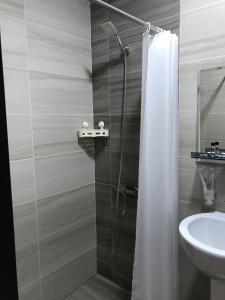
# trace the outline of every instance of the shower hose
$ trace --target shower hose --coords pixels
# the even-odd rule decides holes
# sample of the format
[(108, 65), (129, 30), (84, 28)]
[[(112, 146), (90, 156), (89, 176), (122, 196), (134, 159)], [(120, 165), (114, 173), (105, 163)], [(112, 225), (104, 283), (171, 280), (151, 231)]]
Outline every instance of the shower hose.
[(120, 152), (119, 169), (116, 193), (116, 216), (123, 217), (125, 213), (126, 209), (126, 196), (124, 192), (122, 193), (123, 195), (123, 208), (122, 213), (119, 213), (119, 199), (121, 183), (123, 167), (124, 153), (123, 155), (124, 147), (125, 133), (126, 117), (126, 113), (125, 115), (126, 109), (127, 87), (127, 57), (128, 53), (125, 48), (123, 54), (123, 90), (122, 109), (122, 118), (121, 137)]

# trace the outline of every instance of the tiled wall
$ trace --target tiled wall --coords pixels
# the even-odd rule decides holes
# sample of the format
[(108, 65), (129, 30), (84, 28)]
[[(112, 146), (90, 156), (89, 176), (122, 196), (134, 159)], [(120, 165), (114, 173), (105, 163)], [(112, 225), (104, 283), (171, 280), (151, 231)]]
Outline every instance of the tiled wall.
[(199, 85), (198, 87), (199, 91), (198, 95), (199, 99), (198, 101), (201, 114), (200, 133), (200, 151), (205, 151), (205, 147), (210, 147), (212, 141), (218, 141), (220, 149), (225, 147), (225, 134), (224, 130), (225, 126), (225, 101), (224, 103), (225, 85), (224, 83), (225, 79), (225, 65), (224, 68), (214, 69), (210, 69), (205, 71), (201, 71), (201, 75), (199, 79)]
[(91, 30), (89, 1), (83, 0), (24, 0), (1, 0), (0, 5), (0, 19), (2, 43), (10, 153), (10, 158), (16, 242), (17, 265), (20, 300), (41, 300), (61, 299), (79, 286), (96, 272), (95, 196), (94, 191), (94, 159), (84, 151), (77, 141), (76, 130), (86, 120), (93, 123), (92, 83), (90, 77), (92, 67), (91, 58)]
[[(134, 49), (128, 59), (126, 119), (126, 126), (122, 183), (132, 186), (138, 186), (139, 141), (141, 98), (142, 40), (143, 28), (102, 8), (93, 5), (91, 10), (92, 20), (92, 42), (94, 110), (95, 126), (101, 120), (105, 121), (106, 125), (110, 130), (110, 138), (107, 143), (96, 143), (96, 193), (97, 215), (97, 228), (98, 272), (127, 289), (131, 288), (135, 239), (137, 197), (133, 196), (127, 198), (127, 211), (124, 217), (114, 221), (115, 196), (116, 192), (115, 186), (118, 178), (119, 156), (121, 137), (123, 78), (122, 72), (123, 68), (120, 50), (114, 38), (108, 39), (100, 26), (101, 22), (112, 21), (118, 29), (123, 43), (129, 45)], [(179, 1), (165, 0), (157, 1), (141, 0), (137, 1), (125, 0), (110, 0), (109, 3), (144, 20), (154, 22), (154, 24), (178, 33), (179, 29)]]
[[(190, 158), (190, 152), (196, 149), (196, 142), (197, 122), (196, 118), (197, 114), (197, 75), (199, 70), (221, 66), (225, 66), (225, 29), (224, 25), (225, 7), (225, 1), (204, 0), (199, 0), (191, 1), (181, 0), (181, 10), (180, 33), (181, 37), (180, 48), (180, 168), (179, 172), (180, 184), (180, 219), (203, 210), (202, 205), (202, 197), (201, 188), (199, 180), (198, 168), (195, 161)], [(208, 278), (198, 271), (186, 256), (181, 246), (180, 248), (180, 296), (179, 300), (205, 300), (210, 299), (210, 283)], [(225, 198), (224, 194), (225, 170), (224, 166), (216, 167), (217, 210), (225, 211)]]

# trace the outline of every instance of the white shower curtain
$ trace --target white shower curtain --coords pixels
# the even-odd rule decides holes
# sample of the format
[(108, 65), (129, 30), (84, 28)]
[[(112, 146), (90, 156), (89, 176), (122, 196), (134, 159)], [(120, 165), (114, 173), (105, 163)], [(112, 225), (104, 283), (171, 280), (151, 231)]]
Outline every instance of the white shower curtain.
[(145, 32), (143, 43), (143, 69), (141, 132), (139, 175), (139, 187), (135, 255), (133, 277), (132, 296), (132, 300), (177, 300), (177, 226), (178, 178), (178, 63), (178, 41), (177, 36), (167, 31), (153, 36)]

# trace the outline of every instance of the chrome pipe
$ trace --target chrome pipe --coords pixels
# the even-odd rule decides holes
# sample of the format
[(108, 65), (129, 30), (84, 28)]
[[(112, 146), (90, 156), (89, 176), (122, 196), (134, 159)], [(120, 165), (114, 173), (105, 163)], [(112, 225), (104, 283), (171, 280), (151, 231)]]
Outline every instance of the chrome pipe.
[(154, 26), (150, 23), (144, 21), (136, 17), (121, 10), (117, 8), (116, 7), (104, 2), (105, 1), (99, 0), (90, 0), (90, 1), (103, 7), (114, 13), (126, 18), (146, 28), (146, 30), (151, 30), (155, 32), (155, 33), (159, 33), (163, 31), (165, 31), (164, 30), (158, 27)]

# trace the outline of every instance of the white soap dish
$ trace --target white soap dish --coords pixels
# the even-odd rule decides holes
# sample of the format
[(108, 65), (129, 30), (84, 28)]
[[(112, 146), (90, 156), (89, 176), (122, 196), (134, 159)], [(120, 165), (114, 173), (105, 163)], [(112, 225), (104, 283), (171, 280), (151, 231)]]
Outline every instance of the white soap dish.
[(109, 129), (105, 129), (104, 126), (104, 122), (102, 121), (100, 121), (98, 125), (99, 125), (99, 129), (90, 129), (88, 128), (89, 126), (88, 122), (84, 121), (82, 125), (83, 128), (78, 130), (77, 132), (78, 138), (94, 138), (99, 137), (104, 138), (109, 137)]

